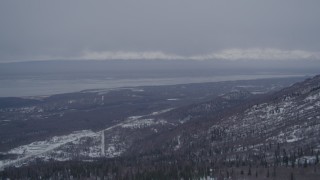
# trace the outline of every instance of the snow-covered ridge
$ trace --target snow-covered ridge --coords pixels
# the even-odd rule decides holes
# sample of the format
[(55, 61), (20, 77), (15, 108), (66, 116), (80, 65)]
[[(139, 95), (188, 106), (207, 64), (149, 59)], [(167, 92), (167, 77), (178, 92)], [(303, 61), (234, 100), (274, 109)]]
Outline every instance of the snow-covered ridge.
[[(172, 108), (168, 108), (170, 109), (166, 109), (150, 113), (150, 114), (143, 116), (133, 116), (129, 117), (127, 121), (120, 126), (123, 128), (128, 128), (132, 129), (143, 128), (148, 127), (154, 125), (163, 125), (167, 123), (169, 123), (168, 122), (162, 119), (155, 119), (148, 116), (153, 116), (162, 114), (168, 112), (172, 110)], [(146, 117), (148, 118), (143, 118)]]
[(162, 125), (168, 123), (164, 120), (156, 120), (152, 118), (146, 118), (148, 117), (161, 114), (169, 111), (173, 109), (164, 109), (164, 110), (153, 112), (149, 114), (141, 116), (133, 116), (129, 117), (123, 122), (114, 125), (100, 131), (94, 132), (91, 130), (86, 130), (76, 131), (66, 135), (52, 137), (42, 141), (37, 141), (14, 148), (3, 154), (12, 154), (18, 156), (14, 159), (0, 160), (0, 170), (9, 166), (19, 166), (25, 163), (35, 160), (36, 158), (40, 158), (44, 160), (54, 159), (60, 161), (68, 160), (74, 157), (90, 158), (105, 157), (114, 157), (119, 156), (126, 150), (122, 148), (127, 146), (115, 135), (111, 135), (111, 141), (107, 143), (105, 141), (105, 132), (120, 128), (126, 128), (135, 129), (157, 125)]
[[(320, 132), (319, 114), (320, 110), (320, 91), (316, 88), (308, 87), (308, 94), (299, 93), (304, 86), (298, 86), (290, 90), (288, 94), (284, 95), (283, 98), (273, 99), (264, 103), (254, 105), (241, 114), (236, 114), (230, 117), (227, 117), (219, 126), (225, 130), (226, 134), (224, 140), (233, 141), (236, 139), (255, 138), (265, 138), (266, 142), (285, 143), (294, 145), (296, 143), (306, 143), (306, 140), (318, 139)], [(236, 138), (231, 134), (237, 134)]]
[(80, 131), (76, 131), (68, 135), (59, 136), (55, 136), (47, 140), (42, 141), (38, 141), (25, 145), (20, 146), (10, 150), (7, 154), (15, 154), (19, 156), (16, 159), (12, 160), (4, 160), (0, 161), (0, 169), (1, 169), (8, 166), (14, 165), (18, 165), (30, 159), (34, 158), (43, 154), (48, 153), (66, 144), (71, 142), (78, 141), (82, 138), (85, 137), (94, 137), (98, 136), (98, 134), (90, 130), (84, 130)]
[(50, 140), (41, 141), (37, 141), (27, 145), (20, 146), (9, 151), (8, 153), (10, 154), (31, 155), (37, 153), (39, 153), (51, 150), (62, 145), (79, 139), (83, 137), (97, 136), (98, 135), (90, 130), (83, 130), (81, 131), (77, 131), (72, 133), (68, 135), (59, 136), (55, 136), (49, 139)]

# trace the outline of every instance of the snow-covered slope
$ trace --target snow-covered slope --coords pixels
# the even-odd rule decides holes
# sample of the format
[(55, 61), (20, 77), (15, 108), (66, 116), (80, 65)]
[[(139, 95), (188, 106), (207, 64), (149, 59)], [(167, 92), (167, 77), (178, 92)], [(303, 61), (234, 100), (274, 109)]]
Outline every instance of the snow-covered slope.
[[(265, 148), (270, 144), (274, 146), (280, 144), (282, 148), (291, 149), (295, 152), (296, 147), (308, 147), (312, 145), (313, 150), (320, 149), (319, 133), (320, 129), (320, 77), (318, 76), (304, 82), (296, 84), (279, 92), (269, 95), (255, 95), (244, 89), (234, 89), (230, 92), (226, 92), (215, 98), (184, 106), (160, 110), (143, 115), (140, 114), (128, 117), (103, 129), (95, 130), (86, 129), (59, 136), (53, 136), (41, 141), (37, 141), (13, 148), (3, 154), (0, 164), (0, 169), (10, 166), (20, 166), (39, 159), (63, 161), (72, 159), (87, 160), (92, 160), (103, 157), (110, 158), (126, 155), (133, 155), (153, 152), (170, 153), (175, 154), (186, 153), (190, 156), (205, 156), (204, 159), (212, 157), (231, 160), (242, 154), (246, 157), (252, 157), (250, 153), (257, 155), (270, 156), (270, 161), (274, 148)], [(27, 113), (41, 110), (33, 107), (32, 109), (24, 109)], [(310, 155), (311, 159), (315, 157)]]
[[(166, 134), (160, 134), (156, 137), (150, 140), (146, 140), (143, 145), (138, 145), (134, 148), (140, 149), (144, 146), (149, 146), (167, 153), (184, 154), (186, 158), (199, 158), (210, 161), (213, 158), (218, 161), (239, 161), (239, 159), (251, 161), (256, 161), (279, 162), (284, 157), (288, 157), (293, 158), (295, 162), (304, 157), (316, 158), (317, 152), (320, 152), (320, 75), (302, 82), (295, 84), (278, 92), (232, 106), (229, 105), (226, 112), (222, 107), (227, 105), (220, 100), (218, 104), (213, 101), (202, 104), (190, 106), (186, 109), (184, 108), (182, 112), (187, 112), (182, 116), (189, 117), (187, 122)], [(222, 97), (229, 100), (238, 96), (238, 94), (224, 95)], [(203, 115), (201, 116), (190, 116), (195, 113)], [(214, 106), (219, 107), (218, 111), (214, 111)], [(175, 112), (179, 112), (178, 108)]]
[(129, 117), (123, 122), (104, 129), (100, 131), (94, 132), (91, 130), (76, 131), (68, 135), (56, 136), (46, 139), (48, 140), (34, 142), (14, 148), (2, 154), (7, 155), (12, 155), (15, 157), (6, 159), (0, 161), (0, 169), (10, 166), (20, 166), (36, 160), (35, 159), (64, 161), (73, 159), (90, 160), (96, 158), (105, 157), (110, 158), (119, 156), (128, 149), (130, 145), (135, 139), (124, 139), (127, 134), (129, 128), (132, 131), (137, 131), (140, 129), (151, 128), (153, 133), (158, 133), (157, 127), (169, 124), (163, 120), (157, 120), (152, 117), (169, 111), (173, 109), (166, 109), (161, 111), (153, 112), (150, 114), (142, 116), (135, 116)]

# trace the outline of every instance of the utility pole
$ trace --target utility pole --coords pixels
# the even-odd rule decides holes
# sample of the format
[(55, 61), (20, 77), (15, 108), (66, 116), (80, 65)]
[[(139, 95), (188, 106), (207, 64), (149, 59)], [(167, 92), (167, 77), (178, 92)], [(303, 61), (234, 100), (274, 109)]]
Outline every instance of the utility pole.
[(102, 131), (101, 132), (101, 156), (103, 156), (104, 158), (105, 154), (105, 134), (104, 130)]

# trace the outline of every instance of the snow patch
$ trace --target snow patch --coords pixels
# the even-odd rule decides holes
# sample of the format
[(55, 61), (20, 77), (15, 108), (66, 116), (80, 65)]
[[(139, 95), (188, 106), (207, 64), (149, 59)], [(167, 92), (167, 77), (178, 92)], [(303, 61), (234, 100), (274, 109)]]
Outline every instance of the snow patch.
[(170, 109), (166, 109), (159, 111), (153, 112), (149, 115), (157, 115), (165, 113), (170, 111), (174, 109), (172, 108), (168, 108)]
[(176, 98), (171, 98), (166, 100), (170, 101), (178, 101), (180, 99)]
[(181, 135), (177, 136), (176, 141), (177, 139), (177, 144), (174, 148), (175, 151), (181, 148), (181, 141), (180, 140), (181, 136), (179, 136)]
[(126, 123), (120, 126), (123, 128), (128, 128), (132, 129), (143, 128), (148, 127), (154, 125), (158, 125), (158, 124), (162, 125), (167, 123), (167, 121), (163, 120), (146, 119), (141, 119), (134, 121)]
[(309, 106), (309, 107), (304, 108), (304, 110), (310, 110), (315, 108), (313, 106)]
[(311, 101), (316, 100), (320, 98), (320, 91), (319, 93), (312, 95), (311, 95), (306, 98), (305, 97), (305, 101)]

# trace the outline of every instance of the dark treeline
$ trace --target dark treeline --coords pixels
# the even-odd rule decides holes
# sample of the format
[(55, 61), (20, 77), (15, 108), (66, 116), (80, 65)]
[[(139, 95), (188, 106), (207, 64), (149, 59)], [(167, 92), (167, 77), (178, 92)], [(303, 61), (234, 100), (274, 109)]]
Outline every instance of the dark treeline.
[[(220, 179), (228, 178), (235, 179), (242, 177), (248, 179), (316, 179), (320, 177), (319, 151), (315, 152), (312, 148), (300, 148), (289, 153), (285, 149), (281, 149), (281, 145), (270, 145), (274, 150), (274, 154), (271, 159), (265, 157), (269, 156), (260, 155), (259, 157), (248, 154), (237, 155), (235, 159), (216, 157), (218, 156), (206, 156), (203, 154), (186, 153), (166, 154), (159, 152), (154, 152), (147, 154), (136, 156), (131, 156), (108, 159), (99, 159), (90, 162), (84, 161), (69, 161), (65, 162), (49, 161), (46, 162), (38, 160), (27, 166), (23, 166), (18, 168), (12, 167), (6, 169), (0, 173), (0, 177), (4, 179), (8, 178), (13, 179), (103, 179), (195, 179), (213, 177)], [(302, 157), (315, 157), (309, 161)]]

